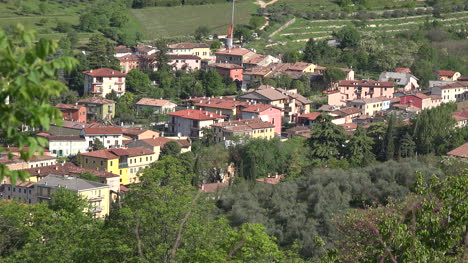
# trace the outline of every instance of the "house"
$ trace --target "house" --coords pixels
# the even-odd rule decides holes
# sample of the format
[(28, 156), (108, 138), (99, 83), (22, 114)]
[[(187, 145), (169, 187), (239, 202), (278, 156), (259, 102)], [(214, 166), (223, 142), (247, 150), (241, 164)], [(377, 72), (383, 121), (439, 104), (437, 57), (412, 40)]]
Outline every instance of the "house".
[(148, 110), (152, 112), (154, 114), (166, 114), (166, 113), (175, 111), (177, 104), (174, 103), (168, 100), (160, 99), (145, 98), (141, 98), (136, 104), (135, 103), (137, 112), (142, 112)]
[(277, 184), (286, 177), (283, 175), (278, 175), (276, 174), (275, 176), (271, 176), (263, 178), (259, 178), (255, 180), (258, 182), (270, 184)]
[(413, 75), (409, 73), (391, 72), (382, 72), (379, 77), (379, 81), (387, 82), (389, 81), (393, 81), (397, 87), (401, 90), (408, 91), (415, 90), (419, 89), (418, 79)]
[(255, 55), (256, 53), (248, 49), (242, 48), (231, 48), (233, 49), (229, 49), (221, 50), (215, 53), (216, 59), (216, 63), (235, 64), (242, 66), (247, 59)]
[(278, 108), (282, 109), (284, 111), (284, 115), (290, 122), (294, 121), (297, 116), (298, 115), (306, 113), (310, 111), (310, 107), (311, 101), (297, 93), (297, 90), (285, 90), (266, 85), (261, 85), (260, 87), (245, 94), (240, 96), (239, 100), (243, 101), (259, 103), (264, 104), (269, 104)]
[(336, 121), (333, 123), (337, 124), (341, 124), (352, 123), (354, 119), (358, 117), (362, 114), (362, 110), (352, 107), (348, 107), (333, 111), (329, 114), (334, 117), (336, 118), (334, 119), (340, 119), (340, 121)]
[(50, 151), (52, 156), (61, 157), (65, 157), (77, 155), (78, 153), (87, 152), (89, 146), (85, 138), (81, 136), (77, 135), (51, 135), (46, 138), (48, 141), (48, 147)]
[(339, 106), (345, 106), (348, 101), (359, 99), (365, 99), (381, 97), (393, 98), (394, 94), (394, 83), (392, 82), (377, 81), (359, 80), (340, 80), (338, 83), (338, 89), (334, 89), (326, 91), (328, 98), (328, 105)]
[(466, 159), (468, 158), (468, 141), (466, 144), (465, 142), (462, 146), (458, 147), (447, 153), (448, 156), (452, 156), (461, 158)]
[(174, 70), (187, 70), (191, 71), (199, 69), (201, 69), (201, 58), (195, 55), (188, 55), (174, 54), (171, 54), (167, 55), (169, 60), (168, 64), (173, 67)]
[(0, 157), (0, 164), (3, 164), (11, 170), (22, 170), (30, 168), (47, 166), (49, 165), (53, 165), (57, 163), (57, 158), (53, 156), (35, 156), (31, 157), (28, 161), (25, 161), (18, 156), (13, 156), (11, 159), (7, 157), (9, 156), (4, 155)]
[(214, 193), (219, 191), (229, 186), (229, 182), (217, 182), (213, 183), (202, 184), (199, 191), (206, 193)]
[(382, 100), (378, 98), (364, 98), (362, 99), (358, 99), (350, 101), (348, 101), (348, 106), (351, 107), (357, 108), (361, 110), (363, 115), (366, 115), (373, 116), (378, 112), (382, 111)]
[(87, 121), (87, 109), (85, 106), (76, 104), (58, 104), (54, 107), (58, 109), (62, 112), (62, 113), (64, 120), (70, 121), (74, 121), (84, 123), (88, 122)]
[(433, 86), (431, 92), (431, 94), (441, 96), (442, 98), (442, 103), (455, 102), (461, 102), (467, 100), (468, 100), (468, 82), (457, 82), (453, 83), (439, 86)]
[(310, 138), (311, 136), (311, 130), (309, 127), (303, 126), (296, 126), (286, 130), (287, 136), (288, 139), (292, 139), (291, 138), (300, 136), (301, 137)]
[(50, 201), (53, 197), (53, 192), (59, 189), (64, 189), (69, 190), (82, 196), (90, 202), (91, 208), (88, 212), (92, 212), (96, 218), (104, 218), (109, 214), (111, 197), (110, 191), (111, 187), (108, 185), (97, 182), (82, 179), (75, 177), (56, 175), (47, 175), (45, 178), (34, 184), (34, 191), (36, 195), (36, 202), (40, 203)]
[(224, 115), (228, 117), (228, 119), (235, 120), (240, 118), (240, 110), (248, 105), (246, 102), (220, 97), (218, 98), (203, 97), (199, 98), (194, 98), (189, 100), (194, 103), (195, 110), (197, 109), (214, 113), (221, 115)]
[(268, 122), (274, 125), (274, 132), (277, 134), (281, 134), (282, 120), (282, 110), (273, 106), (269, 104), (249, 103), (248, 105), (241, 108), (241, 119), (244, 120), (255, 119), (259, 119), (263, 121)]
[(239, 120), (235, 121), (223, 122), (210, 125), (215, 134), (215, 141), (219, 143), (224, 142), (230, 144), (229, 141), (232, 141), (234, 137), (245, 137), (267, 139), (271, 139), (275, 137), (274, 125), (269, 122), (265, 122), (259, 119), (249, 119), (245, 120)]
[(109, 121), (113, 119), (115, 115), (115, 101), (107, 99), (100, 97), (91, 97), (83, 99), (77, 101), (78, 105), (82, 105), (86, 106), (87, 110), (87, 121), (99, 121), (103, 120), (105, 121)]
[(128, 47), (123, 45), (119, 45), (114, 48), (115, 55), (114, 56), (118, 58), (124, 56), (133, 54), (133, 53), (132, 49)]
[(90, 94), (99, 96), (104, 97), (114, 91), (119, 97), (125, 93), (125, 81), (127, 74), (108, 68), (93, 69), (82, 73), (85, 75), (84, 84), (84, 95)]
[(171, 141), (174, 141), (178, 143), (181, 148), (181, 153), (183, 153), (191, 151), (191, 140), (187, 137), (174, 139), (176, 138), (162, 137), (158, 137), (156, 138), (151, 138), (138, 140), (130, 142), (127, 146), (129, 148), (135, 148), (142, 147), (150, 150), (154, 152), (155, 154), (155, 161), (159, 160), (160, 154), (163, 147), (164, 149), (165, 144)]
[(391, 101), (393, 99), (386, 97), (381, 96), (383, 97), (378, 97), (382, 102), (382, 111), (386, 111), (386, 110), (390, 109)]
[(200, 57), (202, 59), (211, 59), (211, 53), (209, 45), (205, 43), (175, 43), (177, 44), (172, 44), (168, 45), (168, 54), (181, 55), (192, 55)]
[(338, 124), (339, 127), (343, 128), (345, 132), (349, 135), (354, 135), (354, 131), (357, 129), (358, 125), (355, 123), (346, 123), (344, 124)]
[(139, 55), (130, 54), (119, 57), (118, 58), (120, 66), (120, 71), (124, 73), (127, 73), (134, 69), (137, 69), (141, 71), (146, 71), (153, 68), (153, 66), (155, 62), (155, 56), (153, 55)]
[(403, 96), (399, 97), (399, 104), (401, 105), (412, 106), (423, 110), (425, 109), (429, 109), (435, 107), (440, 106), (441, 102), (441, 97), (437, 95), (426, 95), (422, 93), (417, 93), (415, 94), (410, 94)]
[(81, 154), (79, 155), (80, 161), (80, 167), (101, 171), (106, 171), (120, 176), (120, 183), (124, 185), (138, 182), (138, 178), (137, 176), (138, 172), (147, 167), (152, 163), (157, 160), (154, 152), (148, 149), (141, 147), (136, 148), (120, 149), (109, 149), (99, 150)]
[(159, 51), (154, 47), (149, 45), (136, 45), (138, 46), (134, 47), (134, 54), (139, 55), (144, 55), (149, 56), (154, 54)]
[(38, 136), (46, 137), (50, 135), (61, 135), (59, 136), (68, 135), (73, 135), (80, 136), (81, 134), (81, 130), (85, 128), (99, 127), (103, 127), (107, 125), (104, 124), (95, 122), (89, 123), (82, 123), (70, 121), (64, 121), (60, 126), (54, 123), (51, 123), (50, 128), (48, 133), (44, 133), (36, 134)]
[(302, 114), (298, 116), (296, 122), (298, 126), (304, 126), (310, 128), (308, 129), (312, 128), (312, 127), (316, 120), (322, 113), (320, 112), (309, 112), (311, 113)]
[(213, 69), (222, 76), (226, 77), (230, 77), (232, 80), (243, 81), (243, 67), (239, 65), (235, 64), (219, 63), (214, 63), (209, 65), (210, 66), (208, 67)]
[(461, 74), (460, 72), (443, 70), (437, 70), (436, 73), (437, 79), (441, 81), (457, 81)]
[(456, 127), (464, 127), (468, 126), (468, 109), (464, 109), (460, 111), (458, 111), (453, 113), (452, 116), (456, 121)]
[(124, 137), (127, 137), (123, 139), (134, 140), (140, 140), (145, 139), (156, 138), (160, 136), (160, 133), (155, 131), (150, 130), (141, 128), (122, 128), (122, 132)]
[(267, 66), (271, 64), (272, 63), (279, 63), (280, 61), (281, 60), (277, 58), (270, 55), (256, 54), (254, 54), (254, 55), (244, 60), (243, 65), (245, 69), (254, 68), (254, 67), (263, 66)]
[(410, 68), (396, 68), (395, 67), (394, 72), (401, 73), (412, 73)]
[(35, 194), (33, 190), (34, 182), (26, 181), (25, 182), (18, 180), (14, 186), (8, 178), (3, 178), (3, 182), (0, 185), (0, 199), (8, 200), (12, 200), (23, 203), (31, 204), (34, 202)]
[(105, 148), (119, 148), (122, 146), (123, 134), (122, 129), (118, 127), (108, 126), (103, 127), (89, 128), (84, 128), (81, 132), (81, 136), (84, 137), (89, 148), (92, 148), (95, 138), (101, 141)]
[(89, 169), (79, 167), (69, 161), (64, 163), (58, 164), (40, 167), (34, 168), (30, 168), (25, 170), (31, 175), (27, 180), (33, 182), (37, 182), (49, 175), (59, 175), (66, 176), (64, 175), (79, 177), (84, 173), (90, 173), (97, 177), (101, 183), (111, 186), (111, 190), (117, 193), (120, 189), (120, 176), (112, 173), (101, 170)]
[(179, 136), (186, 136), (190, 137), (199, 138), (203, 136), (202, 128), (206, 127), (208, 128), (213, 124), (224, 121), (227, 116), (209, 112), (208, 111), (189, 109), (169, 113), (169, 128), (170, 132)]

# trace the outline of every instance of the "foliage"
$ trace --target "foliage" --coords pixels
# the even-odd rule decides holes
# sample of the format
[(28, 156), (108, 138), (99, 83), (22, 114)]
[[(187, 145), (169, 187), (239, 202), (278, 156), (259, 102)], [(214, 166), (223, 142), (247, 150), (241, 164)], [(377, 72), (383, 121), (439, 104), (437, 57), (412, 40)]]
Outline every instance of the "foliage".
[(345, 262), (351, 261), (356, 262), (373, 262), (377, 260), (381, 262), (393, 262), (397, 259), (404, 262), (459, 262), (464, 256), (466, 228), (466, 221), (468, 217), (466, 189), (468, 182), (465, 169), (465, 174), (449, 176), (445, 179), (434, 177), (426, 184), (420, 173), (416, 187), (416, 193), (408, 196), (405, 202), (399, 204), (391, 203), (385, 206), (363, 210), (355, 210), (344, 219), (338, 221), (338, 228), (345, 238), (337, 242), (340, 259)]
[(324, 81), (329, 84), (336, 83), (340, 80), (344, 80), (346, 77), (346, 73), (342, 70), (338, 68), (330, 67), (328, 67), (325, 71), (323, 75)]
[(265, 18), (262, 16), (252, 16), (249, 21), (249, 25), (255, 30), (259, 29), (259, 28), (265, 24)]
[(336, 38), (337, 40), (340, 44), (340, 48), (353, 48), (358, 46), (359, 42), (361, 39), (361, 35), (357, 28), (352, 26), (346, 26), (333, 34)]
[(79, 178), (82, 179), (90, 181), (99, 182), (100, 182), (100, 181), (99, 177), (95, 176), (93, 173), (89, 172), (85, 172), (81, 174), (80, 174)]
[(101, 150), (105, 149), (105, 147), (103, 143), (99, 138), (95, 138), (93, 141), (92, 146), (93, 151), (97, 150)]
[(150, 93), (149, 91), (151, 88), (151, 84), (150, 79), (148, 75), (142, 72), (137, 69), (134, 69), (129, 72), (127, 77), (126, 80), (126, 86), (128, 90), (128, 91), (133, 92), (137, 94), (146, 94)]
[[(58, 97), (66, 89), (65, 85), (57, 80), (58, 70), (70, 71), (76, 64), (76, 60), (66, 57), (53, 59), (49, 57), (57, 50), (57, 43), (51, 40), (41, 39), (37, 41), (34, 32), (25, 30), (22, 26), (18, 25), (12, 35), (7, 35), (4, 31), (0, 31), (0, 102), (0, 137), (6, 139), (5, 143), (19, 147), (21, 160), (28, 160), (37, 152), (41, 152), (46, 143), (45, 139), (38, 137), (31, 137), (26, 133), (20, 132), (22, 127), (28, 127), (32, 129), (42, 128), (48, 131), (50, 123), (61, 123), (61, 115), (59, 111), (49, 104), (50, 97), (54, 96)], [(20, 177), (23, 181), (28, 175), (23, 171), (10, 171), (4, 164), (0, 164), (0, 179), (8, 176), (13, 183)]]
[(178, 142), (176, 141), (168, 141), (164, 146), (161, 151), (161, 155), (163, 156), (165, 155), (174, 156), (180, 153), (181, 152), (181, 148)]
[(359, 126), (354, 133), (354, 135), (350, 137), (349, 141), (346, 145), (346, 158), (349, 162), (352, 167), (364, 167), (371, 164), (375, 161), (375, 156), (372, 150), (373, 141), (372, 138), (368, 137), (365, 130)]
[(114, 44), (100, 34), (96, 34), (91, 37), (87, 46), (88, 52), (89, 52), (86, 57), (88, 63), (91, 70), (92, 69), (103, 68), (103, 67), (110, 68), (117, 70), (121, 69), (120, 68), (119, 62), (114, 56)]
[(200, 41), (205, 38), (210, 34), (210, 31), (208, 27), (206, 26), (199, 26), (195, 31), (195, 39), (199, 41)]

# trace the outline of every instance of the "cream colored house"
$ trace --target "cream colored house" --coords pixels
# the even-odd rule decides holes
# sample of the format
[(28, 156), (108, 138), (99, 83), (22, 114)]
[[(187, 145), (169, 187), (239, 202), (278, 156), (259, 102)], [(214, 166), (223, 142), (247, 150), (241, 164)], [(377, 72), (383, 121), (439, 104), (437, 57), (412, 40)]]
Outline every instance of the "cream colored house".
[(47, 175), (45, 178), (34, 184), (35, 203), (40, 202), (38, 203), (50, 201), (53, 197), (53, 192), (60, 188), (66, 189), (76, 193), (86, 198), (89, 202), (91, 208), (88, 210), (93, 213), (98, 218), (103, 218), (109, 214), (111, 197), (110, 196), (111, 186), (100, 183), (69, 176), (53, 175)]
[(431, 92), (432, 95), (436, 95), (441, 96), (442, 100), (442, 103), (455, 102), (460, 102), (464, 101), (468, 99), (468, 82), (457, 82), (449, 84), (438, 86), (433, 86)]
[(202, 59), (210, 59), (214, 56), (211, 55), (211, 51), (208, 45), (204, 43), (178, 43), (174, 44), (168, 45), (168, 53), (170, 54), (181, 55), (192, 55), (200, 57)]
[(367, 115), (372, 116), (376, 114), (378, 112), (382, 111), (382, 105), (383, 103), (381, 99), (375, 98), (366, 98), (364, 99), (359, 99), (350, 101), (347, 103), (348, 107), (353, 107), (361, 110), (363, 115)]
[(437, 76), (440, 81), (457, 81), (461, 74), (460, 72), (443, 70), (440, 70), (436, 71)]
[(90, 94), (99, 96), (104, 97), (108, 94), (115, 90), (117, 96), (122, 96), (125, 92), (125, 81), (127, 74), (108, 68), (101, 68), (82, 72), (85, 76), (84, 85), (84, 95)]
[(275, 136), (275, 125), (269, 122), (262, 121), (261, 119), (250, 119), (246, 120), (242, 120), (226, 122), (219, 123), (211, 125), (212, 128), (216, 135), (216, 142), (221, 142), (231, 140), (234, 136), (267, 139), (273, 139)]

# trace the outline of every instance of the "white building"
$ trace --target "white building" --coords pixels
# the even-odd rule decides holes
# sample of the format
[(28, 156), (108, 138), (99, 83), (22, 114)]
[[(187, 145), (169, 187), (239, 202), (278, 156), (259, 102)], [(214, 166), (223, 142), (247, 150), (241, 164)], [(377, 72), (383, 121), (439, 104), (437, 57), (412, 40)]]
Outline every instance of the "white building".
[(122, 129), (118, 127), (108, 126), (107, 127), (85, 128), (81, 131), (81, 135), (85, 138), (87, 146), (91, 148), (95, 139), (99, 139), (103, 144), (105, 148), (121, 148), (122, 145), (123, 135)]
[(432, 95), (436, 95), (441, 96), (442, 100), (442, 103), (455, 102), (459, 102), (464, 101), (468, 99), (468, 82), (456, 82), (454, 83), (437, 86), (433, 86), (431, 92)]
[(201, 110), (187, 109), (183, 110), (174, 112), (168, 114), (170, 118), (169, 121), (169, 128), (170, 132), (176, 135), (181, 136), (185, 136), (198, 138), (203, 136), (202, 128), (206, 127), (210, 128), (211, 125), (216, 123), (223, 122), (225, 118), (229, 118), (227, 116)]
[(72, 135), (67, 135), (65, 136), (51, 136), (47, 137), (49, 144), (48, 148), (52, 156), (58, 156), (56, 157), (67, 156), (73, 156), (79, 153), (88, 152), (88, 144), (85, 138), (80, 136)]
[(393, 81), (399, 88), (405, 90), (403, 91), (408, 91), (415, 90), (419, 89), (418, 79), (413, 75), (409, 73), (393, 72), (382, 72), (379, 77), (379, 81)]
[(110, 93), (114, 90), (119, 97), (125, 93), (125, 81), (127, 74), (108, 68), (101, 68), (82, 72), (85, 76), (84, 87), (84, 94), (90, 94), (97, 95), (103, 97)]

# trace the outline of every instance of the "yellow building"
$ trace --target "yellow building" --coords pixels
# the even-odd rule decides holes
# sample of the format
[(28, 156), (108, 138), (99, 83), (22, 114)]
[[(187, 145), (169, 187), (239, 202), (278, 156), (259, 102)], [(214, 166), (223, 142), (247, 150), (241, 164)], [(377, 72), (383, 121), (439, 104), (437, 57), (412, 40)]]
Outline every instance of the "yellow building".
[(76, 193), (86, 198), (90, 203), (90, 212), (94, 213), (95, 217), (99, 218), (103, 218), (109, 214), (111, 197), (111, 186), (97, 182), (85, 180), (76, 177), (56, 175), (47, 175), (45, 178), (34, 184), (34, 189), (35, 203), (48, 201), (53, 198), (52, 193), (58, 189), (63, 188)]
[(202, 59), (209, 59), (213, 56), (211, 56), (211, 52), (209, 47), (210, 46), (205, 43), (178, 43), (174, 44), (168, 45), (168, 53), (170, 54), (185, 55), (194, 55), (199, 57)]
[(122, 149), (106, 149), (80, 154), (80, 164), (82, 168), (87, 168), (95, 170), (102, 170), (116, 174), (120, 176), (120, 183), (127, 186), (128, 184), (138, 182), (137, 172), (148, 166), (153, 162), (157, 160), (156, 155), (152, 150), (140, 147), (138, 148)]
[(367, 115), (372, 116), (376, 114), (378, 112), (382, 111), (382, 106), (383, 102), (381, 99), (377, 98), (364, 98), (366, 99), (361, 99), (353, 100), (348, 102), (348, 107), (354, 107), (361, 110), (363, 115)]
[(247, 120), (242, 120), (226, 122), (219, 123), (211, 125), (216, 135), (216, 141), (219, 142), (227, 141), (231, 140), (234, 136), (246, 137), (266, 139), (271, 139), (275, 137), (275, 127), (273, 123), (263, 121), (260, 119), (249, 119)]

